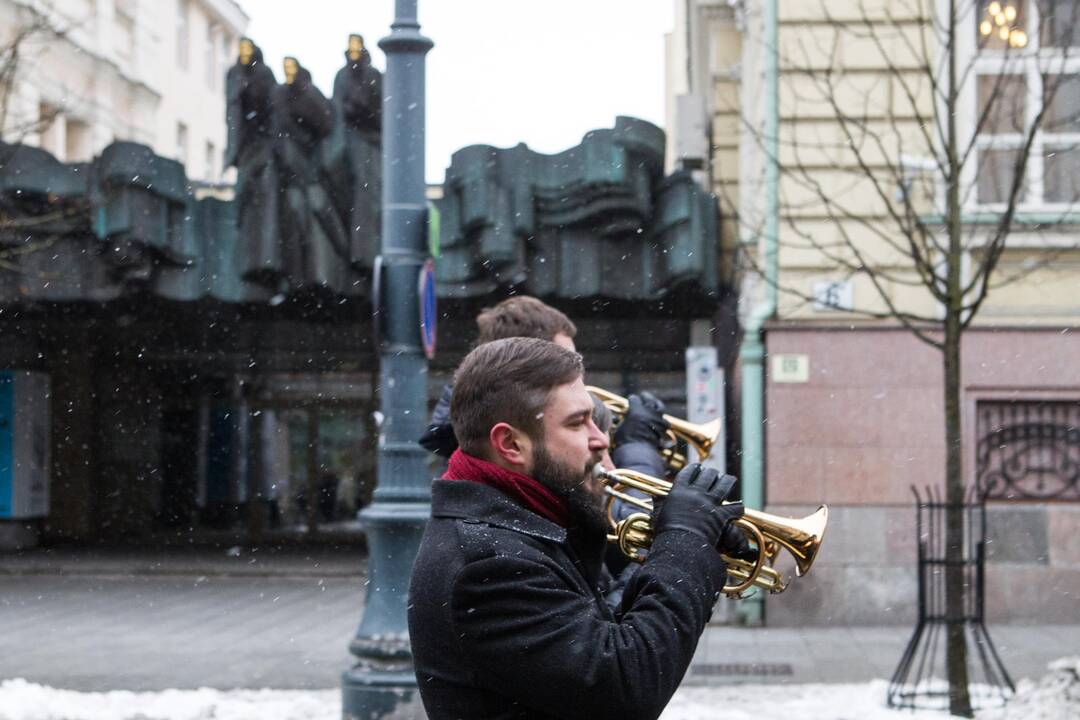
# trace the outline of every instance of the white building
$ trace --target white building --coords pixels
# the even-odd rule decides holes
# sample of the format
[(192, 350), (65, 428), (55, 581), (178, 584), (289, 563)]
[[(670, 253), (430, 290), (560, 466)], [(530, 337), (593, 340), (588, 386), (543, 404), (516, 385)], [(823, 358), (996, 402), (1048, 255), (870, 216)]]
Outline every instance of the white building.
[(182, 161), (191, 179), (214, 182), (221, 179), (226, 138), (224, 76), (235, 57), (238, 40), (248, 26), (248, 17), (234, 0), (0, 0), (0, 48), (10, 48), (12, 37), (40, 17), (57, 33), (35, 33), (20, 46), (18, 69), (7, 95), (2, 127), (4, 140), (41, 146), (65, 162), (88, 161), (114, 140), (130, 140), (148, 145), (161, 155)]

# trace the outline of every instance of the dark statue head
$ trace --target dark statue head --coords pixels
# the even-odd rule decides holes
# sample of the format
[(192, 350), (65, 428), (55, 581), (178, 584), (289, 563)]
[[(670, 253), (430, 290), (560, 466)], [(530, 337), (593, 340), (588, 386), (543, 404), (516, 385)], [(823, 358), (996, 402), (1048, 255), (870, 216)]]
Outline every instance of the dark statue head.
[(361, 34), (350, 34), (348, 40), (348, 44), (346, 53), (349, 60), (353, 62), (358, 62), (361, 58), (365, 50), (364, 40)]
[(247, 37), (242, 37), (239, 39), (238, 54), (238, 65), (251, 66), (263, 63), (263, 58), (261, 50), (254, 42), (253, 40)]
[(371, 55), (367, 49), (362, 35), (353, 33), (348, 36), (348, 44), (345, 53), (346, 67), (355, 70), (363, 70), (371, 66)]
[(296, 80), (300, 72), (301, 67), (298, 61), (295, 57), (287, 56), (283, 59), (283, 64), (284, 80), (285, 84), (292, 85)]

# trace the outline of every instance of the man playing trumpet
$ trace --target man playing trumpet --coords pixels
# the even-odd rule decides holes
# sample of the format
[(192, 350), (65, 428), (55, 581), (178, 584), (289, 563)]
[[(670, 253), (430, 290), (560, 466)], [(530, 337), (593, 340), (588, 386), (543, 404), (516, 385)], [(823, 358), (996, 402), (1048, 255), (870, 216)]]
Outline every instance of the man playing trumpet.
[(409, 604), (409, 629), (419, 689), (429, 718), (657, 718), (681, 682), (727, 576), (723, 559), (728, 523), (744, 514), (741, 503), (723, 503), (736, 479), (695, 464), (682, 469), (654, 514), (649, 555), (627, 584), (619, 607), (609, 609), (598, 586), (608, 527), (602, 486), (592, 472), (610, 442), (592, 420), (593, 402), (583, 383), (583, 364), (579, 354), (540, 339), (510, 338), (480, 345), (466, 357), (455, 376), (450, 416), (460, 447), (451, 457), (447, 473), (432, 486), (432, 513), (414, 565)]

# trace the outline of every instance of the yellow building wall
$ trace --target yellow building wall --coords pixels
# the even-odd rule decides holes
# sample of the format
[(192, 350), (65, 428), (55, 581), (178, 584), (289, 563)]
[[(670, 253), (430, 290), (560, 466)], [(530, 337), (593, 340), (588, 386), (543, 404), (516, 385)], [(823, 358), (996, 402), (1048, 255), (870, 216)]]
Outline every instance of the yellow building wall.
[[(905, 182), (917, 217), (929, 218), (940, 212), (943, 183), (926, 167), (940, 143), (934, 123), (936, 112), (933, 86), (924, 69), (939, 63), (933, 34), (924, 20), (932, 9), (930, 2), (897, 3), (886, 0), (831, 0), (827, 3), (780, 2), (779, 48), (780, 264), (779, 318), (786, 320), (880, 324), (892, 322), (880, 316), (896, 311), (935, 320), (942, 309), (914, 272), (901, 194)], [(1080, 316), (1080, 254), (1062, 254), (1061, 246), (1077, 247), (1080, 229), (1052, 224), (1035, 231), (1021, 227), (1009, 241), (1025, 249), (1006, 252), (978, 321), (983, 324), (1031, 325), (1075, 324)], [(747, 244), (760, 243), (761, 192), (739, 198), (739, 165), (763, 167), (763, 136), (750, 103), (764, 86), (762, 76), (743, 73), (736, 88), (728, 78), (714, 80), (713, 154), (716, 192), (725, 200), (725, 213), (736, 212), (740, 222), (725, 231), (725, 240), (740, 230), (743, 249), (735, 261), (744, 276), (754, 273), (761, 246), (746, 253)], [(825, 282), (850, 282), (855, 308), (868, 312), (861, 314), (814, 307), (814, 287)], [(759, 18), (750, 15), (742, 34), (743, 68), (755, 66), (745, 56), (761, 50)], [(730, 51), (735, 46), (726, 31), (714, 43), (727, 49), (723, 62), (731, 62)], [(872, 267), (881, 277), (877, 284), (859, 268)], [(933, 227), (942, 243), (940, 224)], [(964, 23), (959, 32), (975, 30)]]

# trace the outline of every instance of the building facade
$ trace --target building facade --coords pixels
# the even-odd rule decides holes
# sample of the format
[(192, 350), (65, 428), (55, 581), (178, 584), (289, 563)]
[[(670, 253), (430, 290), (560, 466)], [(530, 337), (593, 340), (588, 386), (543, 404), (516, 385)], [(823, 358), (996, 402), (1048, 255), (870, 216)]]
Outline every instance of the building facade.
[(223, 155), (226, 143), (224, 77), (235, 56), (238, 39), (247, 27), (248, 17), (233, 0), (1, 0), (0, 5), (0, 47), (8, 47), (21, 32), (19, 60), (10, 88), (5, 89), (4, 140), (39, 146), (64, 162), (88, 162), (114, 140), (129, 140), (150, 146), (159, 155), (181, 161), (191, 179), (219, 183), (223, 173)]
[[(947, 251), (947, 208), (957, 206), (962, 236), (960, 274), (978, 305), (963, 338), (961, 379), (963, 481), (988, 493), (987, 618), (992, 621), (1067, 621), (1080, 585), (1080, 546), (1066, 529), (1080, 521), (1080, 375), (1077, 371), (1080, 273), (1080, 217), (1076, 216), (1080, 66), (1072, 58), (1080, 42), (1075, 3), (1063, 1), (960, 2), (953, 35), (942, 29), (943, 3), (836, 2), (775, 4), (772, 18), (763, 0), (679, 0), (669, 47), (669, 128), (673, 160), (705, 173), (723, 203), (722, 253), (738, 286), (742, 346), (736, 366), (745, 492), (773, 511), (800, 516), (827, 502), (832, 514), (824, 549), (812, 573), (766, 605), (766, 620), (772, 624), (912, 622), (916, 611), (915, 489), (944, 488), (946, 454), (943, 355), (924, 340), (938, 340), (945, 305), (924, 283)], [(1002, 230), (1006, 238), (988, 282), (978, 272)], [(914, 262), (913, 236), (931, 248), (926, 268)], [(950, 58), (958, 69), (952, 113), (947, 83)], [(958, 203), (948, 203), (951, 186), (957, 187)]]

